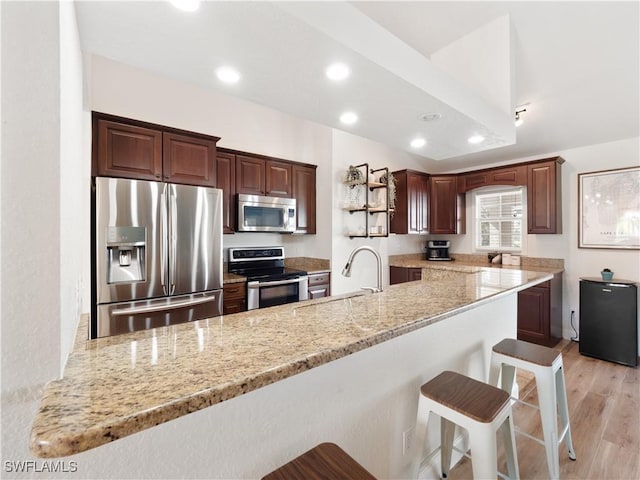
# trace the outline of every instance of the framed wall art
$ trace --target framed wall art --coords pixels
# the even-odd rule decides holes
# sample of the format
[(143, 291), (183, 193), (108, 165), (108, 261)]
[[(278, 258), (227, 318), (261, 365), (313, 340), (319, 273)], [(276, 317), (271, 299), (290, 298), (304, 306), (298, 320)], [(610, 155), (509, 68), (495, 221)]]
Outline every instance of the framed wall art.
[(578, 174), (578, 210), (579, 248), (618, 249), (640, 249), (640, 167), (631, 167), (619, 169)]

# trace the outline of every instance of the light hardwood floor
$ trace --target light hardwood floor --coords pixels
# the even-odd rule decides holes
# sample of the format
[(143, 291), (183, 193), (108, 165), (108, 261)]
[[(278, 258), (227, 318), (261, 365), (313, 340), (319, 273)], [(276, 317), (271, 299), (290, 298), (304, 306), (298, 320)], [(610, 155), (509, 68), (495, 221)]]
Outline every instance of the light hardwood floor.
[[(640, 368), (632, 368), (580, 355), (577, 342), (562, 341), (556, 348), (562, 349), (573, 442), (577, 458), (576, 462), (570, 460), (563, 445), (559, 450), (561, 479), (626, 480), (639, 480), (640, 473)], [(521, 479), (536, 479), (549, 478), (543, 446), (517, 433), (516, 440)], [(517, 403), (514, 407), (514, 419), (517, 427), (538, 438), (543, 438), (538, 410)], [(517, 377), (521, 399), (530, 403), (538, 404), (534, 377), (519, 371)], [(449, 480), (472, 478), (471, 463), (465, 457), (449, 474)], [(500, 471), (506, 473), (506, 463), (500, 458)], [(499, 449), (501, 441), (498, 437)]]

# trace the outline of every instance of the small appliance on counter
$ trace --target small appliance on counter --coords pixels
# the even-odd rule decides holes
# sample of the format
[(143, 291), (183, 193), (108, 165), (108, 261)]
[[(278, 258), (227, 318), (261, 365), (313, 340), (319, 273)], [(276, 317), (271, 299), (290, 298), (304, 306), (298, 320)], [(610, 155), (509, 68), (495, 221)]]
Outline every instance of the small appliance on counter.
[(308, 299), (308, 277), (307, 272), (290, 268), (284, 267), (284, 249), (281, 245), (273, 247), (247, 247), (229, 248), (228, 272), (247, 277), (247, 306), (248, 310), (290, 303)]
[(430, 240), (427, 244), (427, 248), (426, 259), (430, 261), (451, 261), (454, 259), (449, 256), (449, 252), (450, 242), (443, 240)]

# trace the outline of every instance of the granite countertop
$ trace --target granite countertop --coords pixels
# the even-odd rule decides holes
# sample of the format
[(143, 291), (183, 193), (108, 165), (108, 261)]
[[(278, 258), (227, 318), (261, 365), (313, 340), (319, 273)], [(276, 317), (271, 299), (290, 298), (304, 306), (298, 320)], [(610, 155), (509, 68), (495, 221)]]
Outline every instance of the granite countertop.
[(486, 269), (471, 275), (459, 275), (456, 279), (437, 282), (417, 281), (388, 287), (384, 292), (365, 294), (361, 292), (255, 310), (167, 327), (76, 343), (66, 365), (63, 378), (48, 383), (31, 431), (30, 448), (35, 455), (46, 458), (76, 454), (232, 398), (437, 322), (494, 299), (551, 279), (551, 274), (531, 271)]
[(466, 273), (475, 273), (487, 269), (499, 269), (519, 271), (522, 270), (556, 274), (564, 271), (564, 261), (559, 259), (528, 257), (521, 257), (521, 265), (517, 266), (489, 263), (486, 257), (481, 255), (459, 254), (451, 254), (454, 261), (427, 261), (424, 254), (390, 255), (389, 260), (389, 266), (409, 268), (418, 268)]

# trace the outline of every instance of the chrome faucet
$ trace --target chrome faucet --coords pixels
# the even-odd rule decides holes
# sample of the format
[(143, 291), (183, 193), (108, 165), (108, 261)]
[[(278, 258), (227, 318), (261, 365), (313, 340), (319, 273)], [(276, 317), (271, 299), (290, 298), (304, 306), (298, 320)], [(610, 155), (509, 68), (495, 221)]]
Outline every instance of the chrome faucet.
[(365, 250), (369, 251), (376, 257), (377, 263), (377, 271), (378, 283), (377, 288), (367, 287), (361, 288), (365, 290), (370, 290), (374, 293), (383, 291), (382, 284), (382, 262), (381, 258), (379, 254), (376, 250), (371, 247), (367, 246), (360, 246), (353, 250), (350, 255), (346, 264), (341, 274), (346, 277), (350, 277), (352, 264), (355, 257), (359, 252)]

